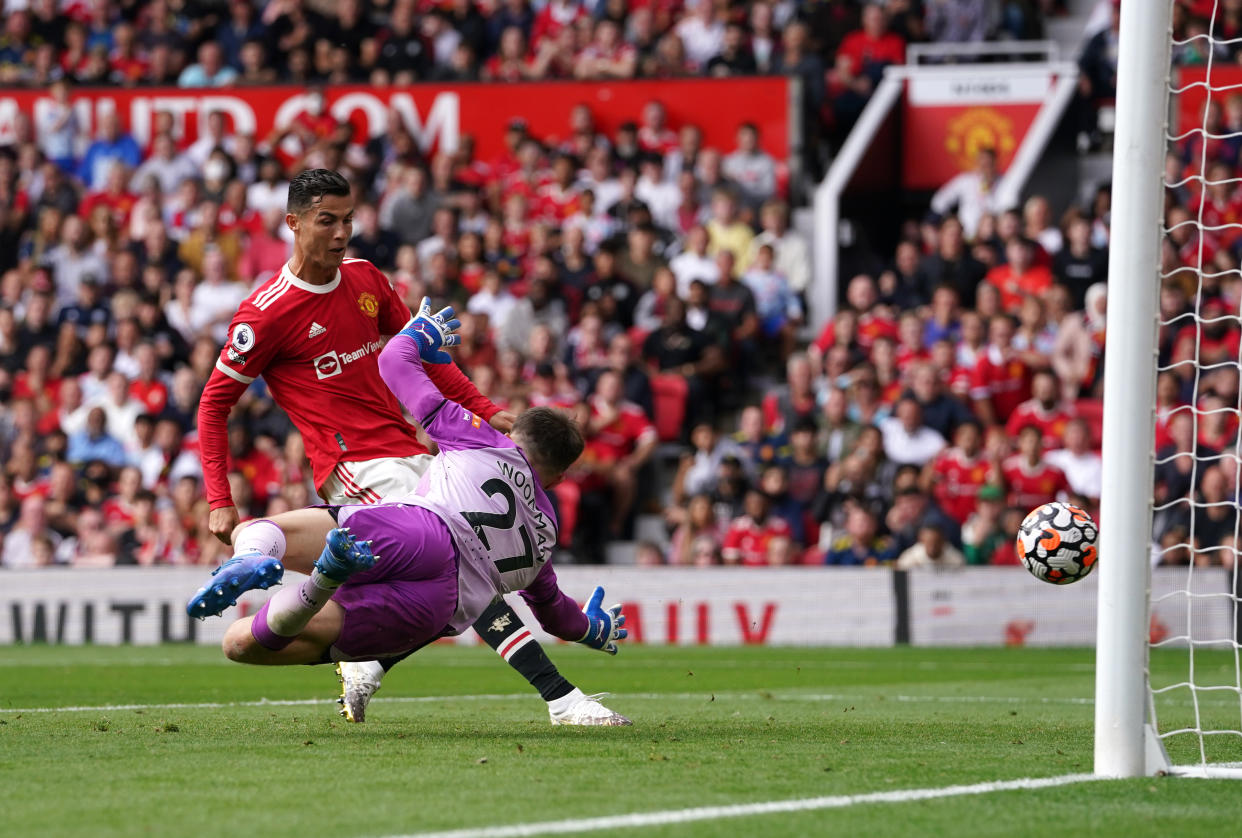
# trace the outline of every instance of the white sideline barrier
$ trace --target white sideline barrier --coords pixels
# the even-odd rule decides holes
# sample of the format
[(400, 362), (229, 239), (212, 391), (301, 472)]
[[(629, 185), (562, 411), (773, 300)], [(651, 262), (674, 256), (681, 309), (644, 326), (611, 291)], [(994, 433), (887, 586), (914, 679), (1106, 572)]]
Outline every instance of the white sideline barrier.
[[(739, 645), (892, 646), (898, 641), (899, 606), (893, 571), (878, 569), (800, 568), (759, 569), (727, 568), (703, 569), (569, 566), (557, 569), (562, 588), (582, 602), (597, 583), (606, 588), (606, 603), (624, 602), (632, 641), (658, 645)], [(222, 618), (196, 622), (184, 615), (184, 601), (203, 581), (207, 572), (198, 568), (119, 568), (103, 570), (71, 569), (0, 571), (0, 645), (37, 640), (68, 645), (179, 642), (217, 644), (231, 619), (255, 611), (269, 593), (251, 592)], [(1020, 568), (968, 568), (955, 571), (916, 571), (908, 573), (908, 632), (913, 645), (1093, 645), (1096, 589), (1094, 578), (1067, 587), (1040, 584)], [(1185, 633), (1187, 596), (1160, 597), (1183, 586), (1185, 570), (1157, 569), (1153, 589), (1155, 625), (1172, 639)], [(1194, 616), (1195, 640), (1222, 640), (1232, 636), (1232, 602), (1223, 596)], [(1230, 578), (1225, 571), (1198, 569), (1195, 592), (1226, 594)], [(509, 597), (540, 639), (546, 640), (518, 597)], [(456, 642), (478, 643), (470, 632)], [(300, 577), (290, 572), (286, 584)]]
[[(984, 646), (1007, 645), (1053, 646), (1092, 646), (1095, 642), (1098, 584), (1096, 573), (1077, 583), (1060, 587), (1034, 581), (1025, 570), (981, 567), (939, 572), (929, 571), (911, 572), (909, 586), (910, 644), (925, 646)], [(1187, 570), (1169, 567), (1153, 570), (1151, 640), (1170, 641), (1189, 632), (1196, 642), (1225, 641), (1233, 636), (1233, 606), (1229, 593), (1232, 580), (1229, 570), (1201, 568), (1194, 570), (1194, 595), (1219, 594), (1211, 600), (1198, 600), (1192, 625), (1188, 623), (1189, 596), (1173, 593), (1186, 589)]]

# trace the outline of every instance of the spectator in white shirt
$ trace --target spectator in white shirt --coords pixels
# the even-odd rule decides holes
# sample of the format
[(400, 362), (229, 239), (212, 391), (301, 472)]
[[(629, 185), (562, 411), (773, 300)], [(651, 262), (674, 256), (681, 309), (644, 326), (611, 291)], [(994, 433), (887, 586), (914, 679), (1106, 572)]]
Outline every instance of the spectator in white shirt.
[(894, 567), (899, 570), (907, 570), (917, 568), (942, 568), (961, 567), (965, 565), (965, 558), (962, 552), (949, 543), (940, 527), (929, 522), (922, 525), (918, 532), (918, 541), (900, 554)]
[(96, 403), (97, 407), (102, 407), (107, 417), (107, 433), (119, 441), (128, 451), (135, 447), (138, 440), (135, 430), (135, 423), (138, 416), (146, 412), (145, 405), (140, 401), (131, 397), (129, 393), (130, 379), (122, 372), (114, 371), (107, 377), (107, 396)]
[(681, 192), (675, 184), (664, 179), (664, 164), (658, 153), (652, 152), (643, 156), (640, 163), (640, 174), (635, 187), (635, 196), (649, 207), (654, 223), (665, 230), (676, 230), (678, 222), (678, 213), (681, 203)]
[(75, 170), (79, 145), (83, 142), (80, 126), (69, 98), (69, 86), (67, 80), (59, 79), (50, 84), (49, 91), (52, 97), (51, 102), (42, 102), (36, 110), (37, 133), (39, 145), (45, 156), (67, 173)]
[[(4, 539), (3, 550), (0, 554), (0, 564), (6, 568), (46, 566), (55, 561), (46, 548), (50, 546), (53, 551), (61, 544), (61, 536), (48, 526), (44, 498), (38, 494), (31, 494), (22, 501), (18, 521)], [(41, 542), (44, 549), (40, 550), (35, 542)]]
[(760, 221), (763, 231), (753, 240), (747, 260), (747, 267), (754, 260), (759, 248), (765, 245), (771, 245), (775, 253), (775, 268), (787, 278), (791, 289), (798, 293), (804, 293), (810, 282), (810, 255), (808, 242), (801, 234), (789, 228), (789, 206), (781, 200), (765, 203), (760, 211)]
[(713, 257), (707, 254), (709, 238), (706, 228), (697, 224), (687, 234), (685, 251), (672, 259), (669, 265), (677, 279), (677, 295), (683, 299), (687, 298), (691, 282), (697, 279), (713, 286), (719, 279), (719, 270)]
[(913, 464), (921, 467), (925, 465), (946, 446), (946, 441), (942, 435), (923, 423), (922, 407), (912, 396), (905, 396), (897, 402), (894, 415), (882, 421), (880, 426), (885, 454), (890, 461), (899, 465)]
[(1035, 194), (1027, 200), (1023, 208), (1026, 237), (1037, 242), (1049, 256), (1053, 256), (1063, 248), (1063, 235), (1060, 229), (1051, 223), (1051, 210), (1047, 198)]
[(1044, 459), (1062, 470), (1072, 491), (1094, 501), (1100, 498), (1102, 490), (1102, 459), (1099, 453), (1090, 448), (1091, 436), (1088, 423), (1082, 419), (1074, 419), (1067, 423), (1064, 433), (1064, 448), (1048, 452)]
[(721, 51), (724, 41), (724, 26), (716, 17), (714, 3), (709, 0), (699, 0), (692, 13), (681, 20), (674, 29), (675, 34), (681, 39), (688, 62), (694, 70), (699, 70), (713, 57)]
[(199, 139), (186, 150), (185, 155), (200, 169), (205, 165), (212, 152), (217, 148), (222, 148), (231, 155), (235, 150), (235, 138), (226, 134), (225, 114), (221, 111), (213, 111), (208, 114), (206, 128)]
[(204, 329), (210, 329), (210, 335), (220, 347), (228, 341), (228, 326), (235, 312), (248, 295), (249, 290), (245, 284), (228, 279), (225, 255), (215, 246), (208, 246), (203, 255), (203, 280), (194, 289), (191, 299), (191, 322), (195, 332), (201, 334)]
[(990, 148), (982, 148), (977, 152), (975, 169), (955, 176), (934, 194), (931, 201), (932, 210), (943, 216), (955, 207), (968, 239), (974, 240), (981, 217), (988, 213), (997, 214), (1007, 209), (1008, 197), (1004, 194), (1003, 181), (997, 170), (996, 151)]
[(137, 168), (130, 181), (130, 190), (136, 192), (140, 192), (146, 180), (150, 175), (155, 177), (163, 194), (170, 195), (174, 193), (183, 181), (199, 176), (199, 172), (194, 163), (185, 155), (178, 153), (173, 138), (167, 134), (159, 134), (153, 139), (151, 155)]

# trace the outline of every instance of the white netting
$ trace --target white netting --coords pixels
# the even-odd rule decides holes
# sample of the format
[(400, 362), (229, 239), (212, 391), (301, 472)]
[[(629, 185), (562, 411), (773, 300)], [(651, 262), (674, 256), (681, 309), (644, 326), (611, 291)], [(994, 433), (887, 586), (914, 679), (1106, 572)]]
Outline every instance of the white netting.
[(1216, 1), (1209, 21), (1188, 19), (1173, 37), (1169, 142), (1165, 171), (1165, 216), (1161, 272), (1154, 533), (1156, 562), (1184, 568), (1183, 583), (1172, 591), (1152, 589), (1151, 685), (1153, 726), (1175, 765), (1204, 767), (1242, 764), (1242, 658), (1238, 563), (1242, 545), (1239, 488), (1242, 484), (1242, 446), (1237, 435), (1242, 408), (1242, 270), (1242, 68), (1236, 63), (1242, 43)]

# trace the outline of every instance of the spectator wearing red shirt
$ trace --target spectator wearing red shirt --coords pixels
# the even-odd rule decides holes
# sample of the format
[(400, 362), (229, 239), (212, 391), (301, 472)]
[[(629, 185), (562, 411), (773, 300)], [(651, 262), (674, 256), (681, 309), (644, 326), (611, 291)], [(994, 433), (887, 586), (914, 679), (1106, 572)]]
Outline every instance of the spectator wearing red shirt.
[(1001, 306), (1007, 313), (1016, 314), (1027, 295), (1041, 297), (1052, 284), (1053, 278), (1049, 267), (1033, 264), (1032, 244), (1024, 238), (1014, 237), (1005, 244), (1007, 263), (995, 267), (988, 271), (986, 281), (997, 288), (1001, 294)]
[(729, 525), (723, 540), (722, 557), (724, 565), (737, 565), (753, 567), (766, 565), (773, 540), (791, 540), (790, 525), (783, 519), (770, 514), (768, 498), (757, 489), (750, 489), (744, 497), (744, 514)]
[(609, 533), (617, 538), (623, 531), (635, 501), (638, 484), (638, 472), (654, 453), (658, 440), (656, 429), (641, 408), (623, 400), (623, 381), (618, 373), (609, 369), (597, 379), (594, 395), (588, 400), (589, 418), (585, 424), (586, 447), (581, 462), (585, 467), (588, 479), (582, 482), (583, 494), (603, 491), (609, 506)]
[(1006, 423), (1006, 431), (1009, 436), (1016, 438), (1020, 430), (1027, 425), (1033, 425), (1041, 430), (1044, 450), (1062, 447), (1065, 429), (1073, 414), (1060, 403), (1060, 386), (1056, 375), (1049, 370), (1035, 371), (1031, 381), (1032, 398), (1019, 405), (1010, 416)]
[(162, 414), (168, 402), (168, 390), (166, 384), (160, 379), (159, 359), (154, 346), (149, 343), (143, 343), (136, 346), (135, 357), (138, 367), (138, 375), (129, 383), (129, 396), (141, 403), (146, 413), (156, 416)]
[[(889, 315), (887, 308), (876, 308), (880, 297), (874, 279), (865, 273), (852, 278), (847, 287), (846, 301), (850, 308), (857, 313), (856, 340), (859, 347), (868, 355), (875, 340), (880, 337), (888, 337), (896, 343), (899, 338), (898, 328)], [(838, 342), (835, 334), (836, 322), (830, 320), (813, 344), (822, 354)]]
[(1030, 510), (1042, 504), (1059, 499), (1069, 492), (1068, 480), (1060, 469), (1044, 460), (1042, 441), (1043, 437), (1041, 429), (1033, 424), (1021, 428), (1018, 438), (1019, 453), (1007, 458), (1002, 465), (1002, 474), (1008, 490), (1008, 505), (1022, 510)]
[(959, 425), (954, 436), (954, 447), (941, 452), (924, 471), (922, 481), (925, 488), (945, 512), (960, 524), (964, 524), (976, 510), (979, 491), (985, 484), (998, 482), (1000, 476), (995, 462), (987, 457), (982, 448), (982, 430), (976, 421), (968, 421)]
[(1030, 397), (1030, 370), (1011, 345), (1015, 327), (1012, 319), (1006, 315), (996, 315), (988, 324), (989, 342), (976, 363), (970, 394), (977, 413), (985, 425), (1004, 424), (1016, 408)]
[(837, 52), (838, 59), (845, 58), (849, 60), (851, 74), (855, 76), (867, 75), (874, 84), (878, 83), (886, 65), (905, 63), (905, 43), (901, 36), (889, 31), (887, 13), (880, 4), (868, 4), (863, 7), (861, 18), (861, 28), (845, 36)]

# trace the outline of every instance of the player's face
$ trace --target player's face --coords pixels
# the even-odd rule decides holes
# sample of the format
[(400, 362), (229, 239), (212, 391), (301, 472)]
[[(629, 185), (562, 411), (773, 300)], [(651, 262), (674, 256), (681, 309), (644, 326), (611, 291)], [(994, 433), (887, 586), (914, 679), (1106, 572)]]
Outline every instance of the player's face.
[(302, 252), (307, 261), (329, 268), (339, 267), (345, 255), (345, 250), (352, 235), (353, 225), (354, 203), (351, 197), (326, 195), (317, 201), (307, 210), (299, 215), (288, 215), (287, 221), (294, 233), (296, 249)]

